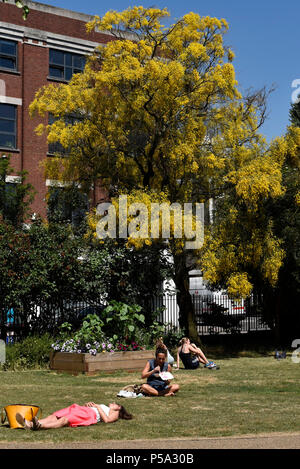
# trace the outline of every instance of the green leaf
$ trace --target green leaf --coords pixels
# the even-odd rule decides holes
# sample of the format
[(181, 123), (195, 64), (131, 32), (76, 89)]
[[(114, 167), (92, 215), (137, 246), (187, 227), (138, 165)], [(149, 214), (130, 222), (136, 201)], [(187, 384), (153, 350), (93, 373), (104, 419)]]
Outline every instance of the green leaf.
[(24, 8), (23, 6), (23, 13), (22, 17), (25, 21), (27, 19), (29, 12), (29, 8), (25, 6)]

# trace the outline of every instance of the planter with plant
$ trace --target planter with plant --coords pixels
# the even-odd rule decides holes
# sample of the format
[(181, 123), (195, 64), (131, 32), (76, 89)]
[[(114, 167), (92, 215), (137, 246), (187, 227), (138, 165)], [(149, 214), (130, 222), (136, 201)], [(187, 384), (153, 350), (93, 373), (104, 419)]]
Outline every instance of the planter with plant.
[(150, 350), (145, 350), (145, 347), (136, 342), (134, 335), (137, 331), (137, 325), (143, 324), (144, 318), (143, 314), (139, 314), (140, 310), (138, 306), (131, 307), (122, 303), (114, 302), (107, 307), (101, 319), (96, 315), (88, 315), (83, 322), (81, 327), (78, 331), (72, 332), (72, 325), (68, 323), (62, 324), (59, 337), (52, 345), (52, 351), (50, 357), (50, 368), (55, 370), (76, 373), (84, 373), (91, 374), (101, 371), (111, 371), (119, 369), (133, 370), (142, 369), (147, 359), (152, 358), (154, 352)]

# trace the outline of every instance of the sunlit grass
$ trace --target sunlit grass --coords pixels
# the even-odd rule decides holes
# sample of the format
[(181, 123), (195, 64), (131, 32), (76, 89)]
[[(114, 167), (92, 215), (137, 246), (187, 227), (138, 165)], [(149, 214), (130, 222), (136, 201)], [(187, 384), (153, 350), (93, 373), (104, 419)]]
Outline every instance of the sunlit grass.
[(20, 430), (12, 430), (5, 426), (0, 427), (0, 441), (41, 441), (56, 442), (93, 441), (101, 439), (141, 439), (185, 437), (205, 437), (281, 432), (291, 432), (300, 431), (300, 408), (299, 377), (300, 365), (293, 363), (289, 355), (286, 360), (278, 361), (271, 356), (253, 358), (245, 357), (217, 360), (221, 370), (200, 369), (191, 371), (181, 369), (173, 373), (181, 389), (175, 397), (124, 399), (117, 398), (118, 391), (127, 384), (142, 383), (139, 373), (118, 372), (113, 374), (101, 373), (92, 377), (82, 375), (74, 376), (66, 374), (59, 374), (45, 370), (18, 372), (0, 372), (0, 406), (16, 403), (38, 404), (42, 409), (44, 416), (73, 403), (83, 404), (89, 400), (99, 403), (120, 402), (135, 416), (131, 422), (119, 421), (110, 425), (100, 424), (82, 428), (67, 428), (36, 432)]

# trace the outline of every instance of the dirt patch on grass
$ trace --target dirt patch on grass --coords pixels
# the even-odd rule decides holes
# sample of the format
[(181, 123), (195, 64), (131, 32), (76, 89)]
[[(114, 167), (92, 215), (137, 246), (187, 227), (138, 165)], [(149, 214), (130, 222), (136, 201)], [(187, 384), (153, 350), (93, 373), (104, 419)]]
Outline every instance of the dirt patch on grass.
[(198, 407), (191, 407), (191, 410), (198, 410), (211, 411), (212, 409), (212, 407), (196, 406)]
[(220, 381), (217, 377), (213, 376), (200, 376), (198, 375), (194, 377), (186, 376), (180, 376), (178, 380), (175, 380), (180, 384), (185, 384), (185, 385), (197, 383), (198, 386), (204, 386), (208, 384), (215, 384), (216, 382), (220, 383)]
[(122, 383), (127, 382), (129, 386), (129, 384), (135, 384), (140, 382), (142, 380), (132, 377), (121, 376), (119, 377), (107, 377), (92, 379), (92, 382), (111, 383)]

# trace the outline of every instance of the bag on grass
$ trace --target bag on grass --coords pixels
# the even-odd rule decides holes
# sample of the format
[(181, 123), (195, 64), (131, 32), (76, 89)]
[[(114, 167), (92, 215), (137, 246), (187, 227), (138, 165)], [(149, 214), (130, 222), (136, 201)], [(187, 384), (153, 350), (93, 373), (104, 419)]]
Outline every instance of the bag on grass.
[(1, 415), (1, 422), (3, 426), (7, 418), (10, 428), (22, 428), (22, 426), (17, 422), (16, 418), (16, 414), (19, 413), (27, 420), (31, 421), (39, 412), (40, 410), (42, 415), (42, 412), (39, 406), (22, 404), (17, 404), (13, 405), (9, 405), (2, 408)]

